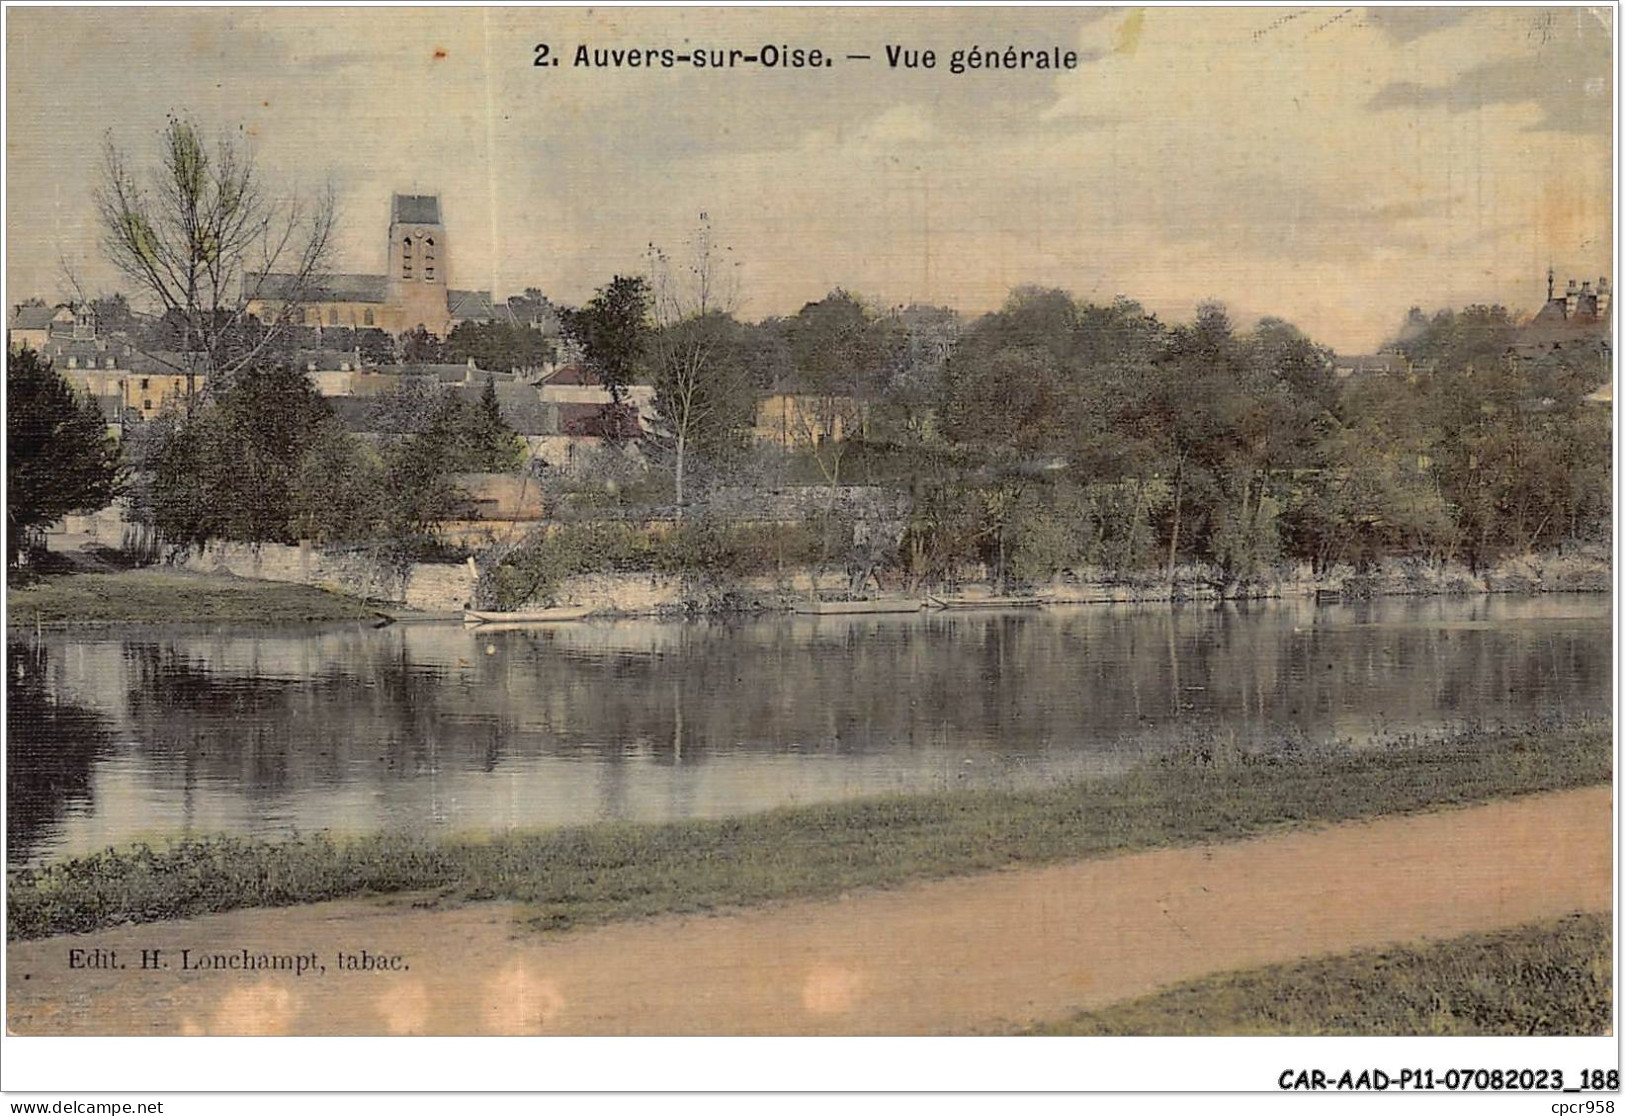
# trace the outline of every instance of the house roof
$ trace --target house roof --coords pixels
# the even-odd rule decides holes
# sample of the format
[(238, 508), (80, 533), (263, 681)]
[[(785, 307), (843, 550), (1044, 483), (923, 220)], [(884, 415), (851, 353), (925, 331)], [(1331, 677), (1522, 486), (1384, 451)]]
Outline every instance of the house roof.
[(36, 305), (29, 305), (16, 308), (11, 329), (43, 330), (48, 328), (56, 313), (56, 308)]
[[(499, 381), (494, 384), (503, 420), (519, 434), (530, 435), (552, 433), (555, 429), (550, 405), (543, 402), (535, 388), (525, 384)], [(470, 403), (478, 403), (484, 387), (483, 380), (477, 384), (465, 385), (454, 389), (460, 398)]]
[(394, 194), (392, 200), (392, 221), (402, 223), (425, 224), (440, 224), (439, 199), (437, 195), (410, 195)]
[[(131, 371), (153, 375), (181, 375), (187, 364), (184, 353), (170, 351), (155, 351), (148, 353), (130, 350), (124, 363)], [(203, 375), (201, 360), (199, 366), (199, 374)]]
[(360, 360), (354, 351), (319, 348), (321, 349), (299, 350), (292, 353), (290, 359), (293, 366), (308, 371), (313, 363), (317, 371), (340, 371), (343, 364), (348, 364), (352, 370), (359, 366)]
[(465, 363), (403, 363), (389, 369), (402, 377), (436, 377), (441, 383), (460, 384), (475, 378), (483, 378), (484, 372)]
[[(557, 412), (558, 433), (575, 436), (597, 436), (602, 434), (605, 422), (613, 413), (616, 405), (608, 403), (574, 403), (566, 402), (546, 404)], [(632, 405), (623, 403), (619, 405), (632, 421), (637, 421), (637, 411)]]
[(600, 386), (600, 382), (596, 375), (584, 365), (577, 363), (572, 363), (560, 369), (544, 380), (545, 385), (572, 386)]
[(47, 357), (60, 368), (65, 366), (69, 357), (74, 358), (82, 368), (88, 363), (101, 368), (109, 357), (113, 358), (117, 367), (126, 367), (124, 357), (128, 351), (127, 346), (124, 352), (113, 352), (93, 341), (54, 339), (46, 341), (40, 354)]
[(531, 325), (539, 325), (549, 330), (557, 329), (560, 323), (559, 309), (544, 298), (535, 300), (522, 295), (515, 295), (508, 298), (501, 308), (510, 320), (518, 324)]
[(496, 315), (491, 292), (485, 291), (447, 289), (447, 306), (449, 315), (456, 320), (487, 320), (494, 319)]

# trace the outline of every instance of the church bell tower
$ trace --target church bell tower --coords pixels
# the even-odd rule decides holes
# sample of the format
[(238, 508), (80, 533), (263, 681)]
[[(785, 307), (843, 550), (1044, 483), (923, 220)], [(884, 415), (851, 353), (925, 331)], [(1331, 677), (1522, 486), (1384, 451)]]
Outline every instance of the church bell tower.
[(442, 221), (438, 195), (396, 195), (392, 197), (389, 231), (388, 278), (392, 309), (399, 314), (398, 329), (409, 330), (420, 324), (441, 337), (446, 335), (449, 322), (447, 299), (447, 267), (449, 256), (445, 228)]

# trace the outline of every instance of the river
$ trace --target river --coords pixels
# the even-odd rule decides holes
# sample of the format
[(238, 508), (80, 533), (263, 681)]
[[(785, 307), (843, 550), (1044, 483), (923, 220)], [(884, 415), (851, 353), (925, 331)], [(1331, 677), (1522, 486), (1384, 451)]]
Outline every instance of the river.
[(1032, 611), (586, 623), (492, 632), (452, 625), (125, 628), (80, 632), (13, 632), (8, 639), (8, 852), (12, 865), (47, 862), (137, 840), (220, 833), (276, 838), (322, 830), (350, 833), (399, 828), (472, 833), (595, 822), (725, 816), (788, 804), (979, 786), (1018, 786), (1111, 772), (1201, 734), (1358, 745), (1376, 738), (1476, 721), (1488, 724), (1611, 713), (1611, 597), (1542, 597), (1393, 598), (1335, 606), (1301, 601), (1226, 604), (1071, 606)]

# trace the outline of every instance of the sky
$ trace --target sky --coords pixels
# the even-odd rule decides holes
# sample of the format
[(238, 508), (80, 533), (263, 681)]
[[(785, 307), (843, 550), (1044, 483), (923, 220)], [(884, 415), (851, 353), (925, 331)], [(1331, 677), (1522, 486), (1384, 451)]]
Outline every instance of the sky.
[[(1369, 351), (1391, 335), (1407, 310), (1495, 302), (1530, 313), (1544, 300), (1545, 274), (1596, 280), (1612, 260), (1613, 17), (1610, 8), (378, 9), (241, 8), (225, 9), (7, 9), (7, 301), (71, 295), (67, 273), (92, 294), (121, 287), (99, 250), (93, 197), (107, 140), (148, 163), (168, 112), (242, 139), (280, 195), (307, 195), (331, 183), (341, 203), (335, 270), (383, 273), (390, 192), (441, 194), (452, 285), (511, 294), (532, 286), (576, 304), (616, 274), (641, 271), (652, 243), (681, 258), (703, 211), (736, 274), (741, 317), (786, 314), (840, 286), (880, 308), (927, 301), (973, 314), (995, 308), (1020, 284), (1056, 285), (1097, 303), (1125, 294), (1170, 321), (1190, 318), (1198, 301), (1220, 299), (1242, 325), (1266, 314), (1285, 318), (1341, 352)], [(758, 48), (768, 43), (825, 50), (836, 64), (816, 69), (598, 69), (573, 66), (577, 48)], [(952, 50), (1009, 47), (1077, 52), (1076, 69), (949, 73)], [(938, 52), (936, 69), (890, 68), (886, 46)], [(560, 66), (533, 65), (540, 42)]]

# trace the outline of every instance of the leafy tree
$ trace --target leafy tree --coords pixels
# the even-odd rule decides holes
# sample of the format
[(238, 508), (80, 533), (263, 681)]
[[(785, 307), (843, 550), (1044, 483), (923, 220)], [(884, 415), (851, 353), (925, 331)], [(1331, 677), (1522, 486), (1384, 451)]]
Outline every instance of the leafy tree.
[(650, 439), (651, 448), (670, 465), (673, 474), (677, 518), (681, 521), (685, 513), (691, 469), (695, 463), (725, 465), (745, 444), (746, 432), (754, 417), (755, 397), (739, 325), (728, 312), (736, 296), (724, 249), (714, 244), (707, 216), (702, 213), (687, 262), (677, 266), (663, 251), (650, 247), (649, 306), (656, 326), (647, 341), (657, 423)]
[(561, 311), (539, 288), (527, 287), (522, 295), (511, 296), (507, 299), (506, 308), (513, 322), (524, 328), (538, 332), (549, 339), (558, 337), (561, 329)]
[(526, 372), (538, 370), (555, 361), (558, 350), (553, 339), (539, 330), (503, 321), (484, 323), (465, 321), (456, 326), (446, 340), (444, 348), (446, 357), (453, 362), (465, 362), (472, 358), (479, 368)]
[(742, 356), (750, 372), (751, 383), (759, 394), (775, 393), (788, 390), (794, 376), (794, 369), (788, 342), (789, 320), (773, 316), (759, 323), (741, 323)]
[(809, 450), (829, 488), (831, 505), (842, 478), (842, 463), (853, 439), (866, 435), (870, 408), (882, 394), (895, 361), (899, 336), (850, 293), (837, 289), (820, 301), (806, 304), (789, 324), (788, 341), (795, 374), (794, 386), (798, 395), (795, 411), (802, 425), (798, 438)]
[(1025, 454), (1052, 453), (1063, 449), (1073, 427), (1072, 389), (1077, 378), (1078, 308), (1066, 292), (1028, 287), (1015, 290), (1001, 309), (976, 321), (960, 339), (945, 367), (943, 421), (944, 431), (957, 442), (1014, 447)]
[(468, 440), (469, 455), (478, 465), (478, 471), (499, 472), (517, 467), (523, 456), (523, 443), (502, 415), (499, 399), (493, 377), (487, 375), (479, 401), (472, 410)]
[(651, 339), (655, 385), (654, 409), (657, 421), (649, 439), (651, 450), (672, 467), (678, 516), (681, 520), (696, 466), (721, 467), (730, 464), (744, 448), (748, 430), (754, 418), (755, 400), (739, 324), (723, 312), (711, 311), (703, 315), (679, 318), (662, 325)]
[(448, 354), (445, 346), (439, 337), (421, 324), (400, 335), (398, 344), (401, 362), (411, 364), (448, 363)]
[(626, 389), (643, 373), (650, 343), (650, 318), (654, 308), (654, 294), (647, 280), (638, 276), (615, 276), (609, 284), (600, 288), (586, 306), (563, 314), (564, 334), (581, 349), (587, 368), (610, 393), (613, 404), (624, 403)]
[(388, 552), (399, 562), (408, 563), (429, 554), (441, 545), (440, 524), (466, 515), (469, 495), (452, 480), (453, 469), (445, 443), (433, 433), (412, 436), (391, 443), (383, 450), (384, 482), (380, 504), (381, 534)]
[(417, 444), (442, 469), (449, 472), (501, 472), (517, 467), (523, 456), (523, 443), (503, 416), (494, 378), (488, 376), (477, 401), (470, 403), (456, 392), (446, 389), (432, 377), (407, 377), (399, 386), (373, 400), (370, 427), (375, 432), (400, 438), (414, 435), (420, 439)]
[[(210, 142), (196, 124), (184, 117), (169, 116), (154, 166), (142, 173), (109, 137), (97, 197), (103, 247), (108, 259), (174, 324), (180, 372), (189, 377), (188, 399), (196, 399), (195, 376), (205, 374), (213, 388), (224, 390), (235, 375), (255, 366), (268, 345), (296, 319), (299, 308), (319, 282), (329, 257), (335, 210), (331, 191), (311, 202), (263, 189), (248, 145), (227, 135)], [(248, 308), (261, 300), (278, 307), (267, 322), (254, 321)]]
[(15, 566), (25, 549), (44, 527), (70, 513), (90, 513), (108, 505), (121, 491), (123, 475), (119, 445), (108, 433), (106, 420), (94, 400), (76, 393), (72, 386), (31, 348), (7, 354), (7, 467), (8, 563)]
[(331, 410), (303, 373), (290, 369), (263, 369), (241, 375), (211, 402), (188, 416), (172, 414), (161, 417), (161, 428), (151, 460), (151, 515), (164, 538), (176, 543), (197, 543), (212, 539), (257, 542), (294, 542), (302, 500), (299, 486), (307, 452), (318, 442), (331, 419)]
[(317, 428), (298, 466), (291, 505), (293, 535), (320, 543), (354, 543), (374, 538), (380, 531), (382, 517), (380, 502), (385, 486), (382, 462), (377, 452), (362, 439), (346, 431), (337, 420), (327, 420)]
[(894, 336), (884, 347), (892, 357), (893, 365), (881, 394), (881, 418), (905, 440), (916, 442), (927, 440), (935, 434), (933, 419), (944, 389), (946, 367), (959, 339), (962, 324), (956, 311), (942, 307), (911, 305), (895, 313), (884, 325)]

